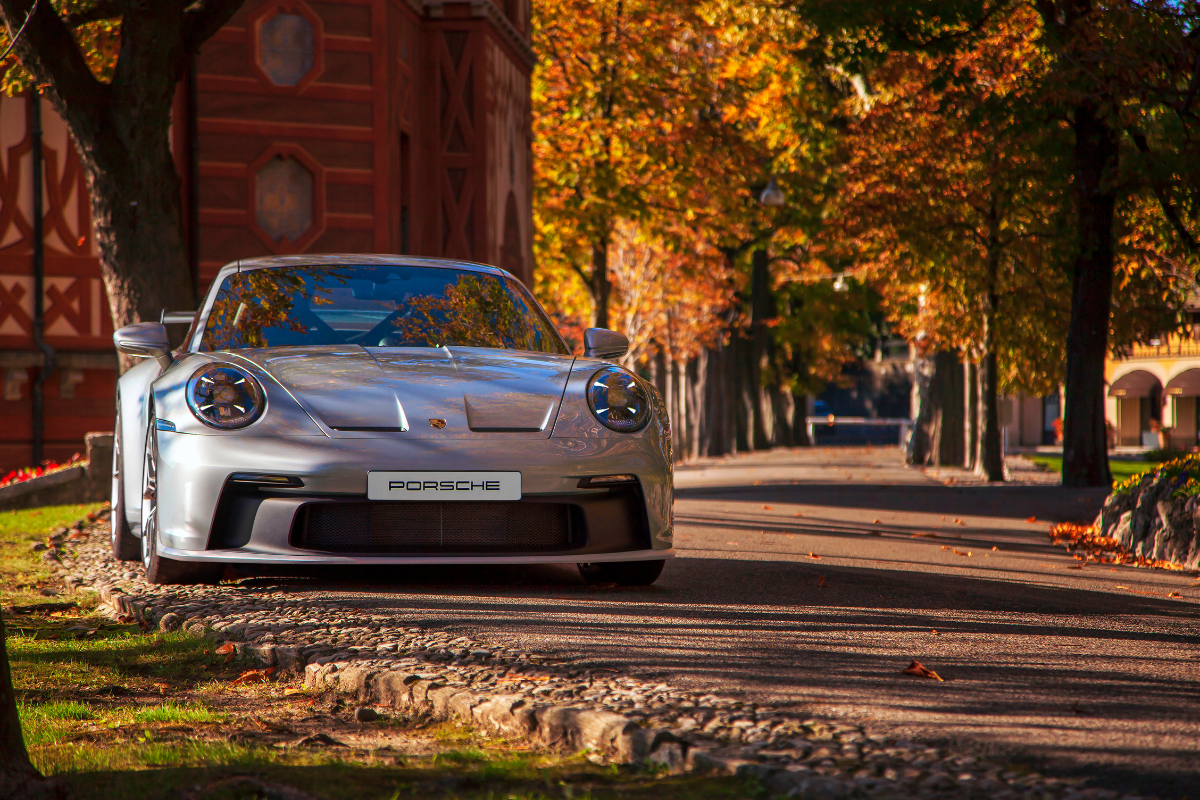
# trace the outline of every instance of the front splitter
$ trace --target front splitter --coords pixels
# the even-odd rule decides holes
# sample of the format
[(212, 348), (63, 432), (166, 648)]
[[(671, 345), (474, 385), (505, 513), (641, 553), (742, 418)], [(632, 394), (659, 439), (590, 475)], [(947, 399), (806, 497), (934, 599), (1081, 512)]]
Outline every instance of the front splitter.
[(198, 551), (177, 549), (160, 545), (159, 552), (161, 556), (177, 561), (291, 565), (367, 566), (372, 565), (452, 565), (456, 564), (509, 565), (598, 563), (661, 560), (674, 558), (674, 549), (655, 550), (651, 549), (616, 553), (561, 555), (479, 555), (472, 556), (436, 555), (391, 556), (387, 555), (356, 555), (352, 556), (322, 553), (267, 553), (238, 550), (212, 550)]

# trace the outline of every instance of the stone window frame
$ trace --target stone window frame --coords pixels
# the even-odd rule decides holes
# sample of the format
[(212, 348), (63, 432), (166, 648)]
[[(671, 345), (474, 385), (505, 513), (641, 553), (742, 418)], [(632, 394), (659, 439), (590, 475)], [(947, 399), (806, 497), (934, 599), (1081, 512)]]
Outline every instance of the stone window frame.
[[(324, 72), (324, 55), (325, 49), (323, 21), (303, 0), (275, 0), (257, 9), (247, 23), (250, 34), (249, 50), (251, 66), (262, 83), (277, 92), (284, 94), (300, 94)], [(307, 74), (296, 84), (292, 86), (279, 85), (272, 82), (262, 66), (261, 41), (262, 25), (279, 13), (289, 13), (304, 17), (312, 25), (313, 37), (313, 65)]]
[[(274, 143), (267, 148), (248, 166), (247, 205), (250, 227), (253, 232), (272, 253), (280, 255), (298, 254), (306, 251), (326, 229), (326, 176), (324, 167), (303, 148), (298, 145), (286, 143)], [(272, 237), (259, 225), (257, 217), (257, 177), (260, 169), (269, 161), (278, 156), (294, 158), (309, 170), (313, 177), (313, 192), (312, 203), (313, 215), (311, 227), (294, 243), (285, 238), (277, 240)]]

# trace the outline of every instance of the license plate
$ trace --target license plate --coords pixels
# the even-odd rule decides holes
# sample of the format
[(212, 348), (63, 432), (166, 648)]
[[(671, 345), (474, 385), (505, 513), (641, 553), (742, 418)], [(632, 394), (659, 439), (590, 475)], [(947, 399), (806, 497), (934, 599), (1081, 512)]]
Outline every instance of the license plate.
[(446, 472), (367, 472), (367, 495), (370, 500), (443, 501), (476, 501), (485, 500), (508, 501), (521, 499), (521, 472), (480, 472), (468, 471)]

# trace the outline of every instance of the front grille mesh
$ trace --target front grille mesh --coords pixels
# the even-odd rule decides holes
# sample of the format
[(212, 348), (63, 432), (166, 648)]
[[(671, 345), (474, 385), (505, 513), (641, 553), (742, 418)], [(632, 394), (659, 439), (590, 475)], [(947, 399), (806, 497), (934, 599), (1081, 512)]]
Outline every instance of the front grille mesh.
[(572, 541), (571, 505), (566, 504), (519, 502), (322, 502), (303, 505), (297, 515), (292, 536), (293, 546), (304, 549), (352, 553), (517, 553), (561, 550), (577, 546)]

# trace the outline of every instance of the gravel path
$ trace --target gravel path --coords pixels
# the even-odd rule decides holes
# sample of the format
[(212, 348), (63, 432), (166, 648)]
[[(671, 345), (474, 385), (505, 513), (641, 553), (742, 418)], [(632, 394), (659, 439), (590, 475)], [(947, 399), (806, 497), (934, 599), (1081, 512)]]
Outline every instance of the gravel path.
[[(115, 562), (107, 552), (107, 522), (103, 520), (48, 553), (47, 559), (59, 558), (65, 582), (78, 591), (98, 591), (114, 616), (132, 615), (149, 625), (234, 644), (236, 651), (253, 664), (305, 676), (306, 686), (355, 693), (367, 704), (384, 700), (394, 707), (436, 716), (473, 715), (475, 721), (510, 735), (517, 729), (548, 742), (591, 747), (597, 760), (656, 762), (669, 771), (712, 771), (757, 776), (775, 795), (820, 798), (1093, 798), (1100, 800), (1137, 797), (1069, 780), (1048, 778), (913, 741), (880, 735), (858, 725), (760, 706), (746, 700), (640, 680), (611, 669), (559, 664), (493, 636), (487, 640), (398, 623), (395, 614), (250, 581), (211, 587), (160, 587), (145, 583), (140, 565)], [(546, 734), (551, 728), (560, 734), (565, 720), (577, 729), (577, 736)]]

